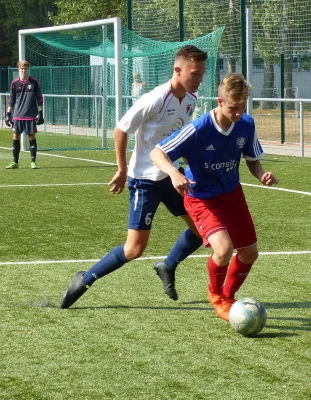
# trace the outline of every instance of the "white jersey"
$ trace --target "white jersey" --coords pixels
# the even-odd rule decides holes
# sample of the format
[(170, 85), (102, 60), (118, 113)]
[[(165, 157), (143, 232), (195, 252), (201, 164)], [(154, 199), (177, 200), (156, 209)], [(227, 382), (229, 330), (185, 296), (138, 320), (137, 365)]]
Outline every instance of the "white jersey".
[[(154, 181), (158, 181), (164, 179), (167, 175), (158, 169), (153, 163), (150, 158), (150, 153), (157, 144), (168, 136), (173, 132), (178, 130), (189, 121), (194, 110), (197, 99), (195, 95), (187, 92), (181, 101), (173, 95), (170, 80), (168, 82), (143, 95), (122, 118), (117, 125), (117, 127), (128, 134), (135, 134), (135, 147), (129, 165), (128, 172), (128, 176), (137, 179), (148, 179)], [(173, 164), (178, 168), (178, 160)]]

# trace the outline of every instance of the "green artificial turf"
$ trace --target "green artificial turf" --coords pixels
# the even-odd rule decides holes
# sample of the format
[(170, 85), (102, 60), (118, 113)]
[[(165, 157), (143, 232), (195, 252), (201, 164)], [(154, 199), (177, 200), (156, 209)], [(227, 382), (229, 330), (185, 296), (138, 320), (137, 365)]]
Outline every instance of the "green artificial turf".
[[(248, 185), (258, 184), (241, 162), (241, 180), (257, 229), (260, 257), (236, 297), (256, 297), (265, 305), (268, 316), (266, 327), (254, 338), (246, 338), (236, 333), (228, 324), (217, 317), (206, 297), (206, 261), (211, 251), (201, 248), (177, 268), (176, 281), (179, 299), (176, 303), (163, 294), (161, 283), (153, 269), (154, 262), (165, 257), (184, 228), (183, 222), (173, 217), (161, 206), (155, 219), (149, 245), (142, 258), (99, 280), (73, 307), (65, 311), (59, 308), (61, 296), (76, 271), (87, 269), (111, 249), (125, 241), (127, 228), (128, 194), (111, 195), (107, 185), (116, 170), (114, 151), (68, 151), (38, 154), (39, 170), (31, 170), (29, 153), (21, 153), (19, 170), (5, 170), (12, 159), (11, 150), (1, 148), (0, 153), (1, 238), (0, 247), (0, 313), (1, 356), (0, 361), (0, 400), (7, 400), (68, 400), (133, 400), (260, 400), (309, 400), (311, 396), (311, 267), (311, 182), (311, 159), (267, 155), (263, 163), (265, 170), (273, 170), (280, 180), (277, 190)], [(11, 134), (3, 130), (0, 137), (0, 147), (11, 147)]]

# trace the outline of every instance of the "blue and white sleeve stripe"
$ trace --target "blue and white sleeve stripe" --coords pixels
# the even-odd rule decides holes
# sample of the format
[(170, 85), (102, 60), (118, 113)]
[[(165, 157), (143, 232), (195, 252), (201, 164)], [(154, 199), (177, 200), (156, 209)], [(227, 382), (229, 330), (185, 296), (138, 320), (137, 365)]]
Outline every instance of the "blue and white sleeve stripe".
[(264, 152), (256, 135), (256, 133), (254, 136), (252, 152), (252, 156), (244, 154), (243, 153), (243, 157), (247, 160), (254, 160), (260, 159), (264, 157)]
[(176, 135), (174, 134), (170, 137), (161, 143), (156, 146), (160, 148), (164, 151), (163, 152), (167, 153), (175, 149), (184, 142), (193, 134), (194, 134), (196, 130), (193, 124), (188, 124), (177, 133)]
[(253, 149), (255, 157), (259, 157), (263, 152), (263, 151), (256, 135), (254, 136)]

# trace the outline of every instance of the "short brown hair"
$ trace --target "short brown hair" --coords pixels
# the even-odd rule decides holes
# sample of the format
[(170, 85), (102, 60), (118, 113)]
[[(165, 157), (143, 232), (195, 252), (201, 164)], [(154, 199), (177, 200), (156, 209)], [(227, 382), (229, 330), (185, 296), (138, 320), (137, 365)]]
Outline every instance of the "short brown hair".
[(223, 79), (218, 88), (218, 96), (228, 98), (226, 99), (231, 99), (239, 103), (243, 103), (246, 102), (252, 87), (251, 85), (245, 78), (242, 74), (238, 73), (230, 73)]
[(18, 69), (22, 68), (26, 68), (29, 69), (30, 65), (30, 63), (28, 61), (24, 60), (20, 61), (17, 64)]
[(181, 58), (188, 59), (186, 60), (193, 61), (206, 61), (208, 56), (207, 52), (201, 50), (195, 46), (191, 45), (187, 45), (180, 47), (176, 54), (176, 59)]

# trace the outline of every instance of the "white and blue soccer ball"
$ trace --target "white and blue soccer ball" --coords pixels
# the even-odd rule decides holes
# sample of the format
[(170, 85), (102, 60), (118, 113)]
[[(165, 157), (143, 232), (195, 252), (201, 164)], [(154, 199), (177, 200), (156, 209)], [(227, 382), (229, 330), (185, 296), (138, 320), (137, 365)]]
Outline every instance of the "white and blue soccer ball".
[(233, 329), (234, 329), (239, 333), (244, 336), (253, 336), (259, 333), (264, 327), (266, 323), (267, 318), (267, 314), (265, 309), (262, 303), (256, 299), (247, 297), (239, 300), (234, 303), (231, 308), (229, 312), (229, 321)]

